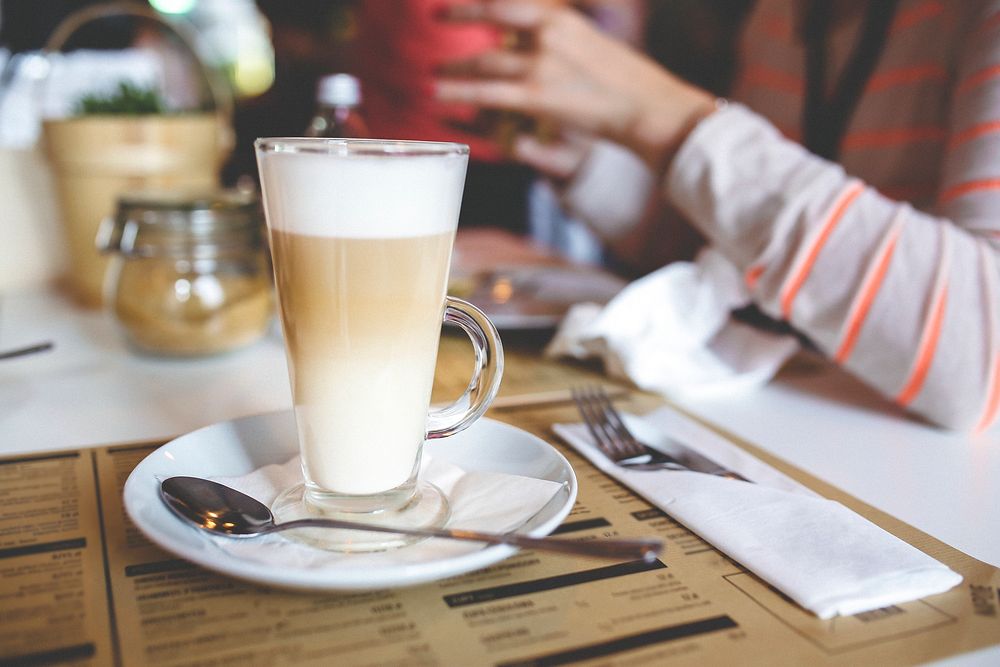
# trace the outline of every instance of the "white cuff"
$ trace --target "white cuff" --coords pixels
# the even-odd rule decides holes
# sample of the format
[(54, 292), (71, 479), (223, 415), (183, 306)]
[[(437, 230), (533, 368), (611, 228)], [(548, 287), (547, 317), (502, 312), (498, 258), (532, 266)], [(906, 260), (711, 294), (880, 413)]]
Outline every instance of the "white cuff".
[(603, 239), (610, 240), (622, 237), (640, 222), (654, 187), (654, 175), (637, 155), (617, 144), (606, 141), (596, 141), (584, 162), (563, 194), (563, 202), (574, 216), (583, 220)]

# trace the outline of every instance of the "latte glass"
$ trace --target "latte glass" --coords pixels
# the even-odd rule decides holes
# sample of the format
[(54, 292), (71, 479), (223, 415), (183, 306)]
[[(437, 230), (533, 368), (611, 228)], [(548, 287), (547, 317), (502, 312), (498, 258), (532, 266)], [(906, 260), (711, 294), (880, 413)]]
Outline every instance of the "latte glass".
[[(486, 316), (472, 305), (445, 295), (468, 158), (468, 147), (460, 144), (356, 139), (260, 138), (255, 144), (270, 240), (305, 483), (283, 493), (272, 508), (279, 520), (326, 516), (409, 526), (444, 526), (450, 514), (442, 492), (418, 476), (423, 442), (460, 432), (485, 412), (501, 384), (503, 353), (498, 334)], [(472, 339), (476, 361), (468, 389), (454, 404), (438, 411), (429, 408), (442, 321), (460, 326)], [(405, 544), (413, 538), (385, 534), (298, 530), (298, 538), (335, 550), (377, 550)]]

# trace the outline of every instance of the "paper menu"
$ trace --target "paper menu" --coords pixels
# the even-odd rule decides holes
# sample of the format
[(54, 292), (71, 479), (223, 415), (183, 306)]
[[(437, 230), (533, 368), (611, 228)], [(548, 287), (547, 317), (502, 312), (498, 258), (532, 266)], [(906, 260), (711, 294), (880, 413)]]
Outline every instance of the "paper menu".
[[(155, 445), (139, 445), (0, 459), (0, 661), (44, 664), (76, 660), (95, 665), (317, 664), (392, 665), (694, 664), (708, 661), (779, 664), (913, 664), (1000, 642), (1000, 572), (870, 510), (864, 514), (965, 575), (966, 583), (947, 594), (858, 616), (822, 622), (789, 603), (691, 533), (563, 448), (580, 478), (580, 501), (558, 531), (566, 538), (589, 539), (656, 534), (668, 540), (668, 552), (655, 564), (621, 563), (526, 552), (481, 571), (418, 587), (347, 594), (300, 594), (267, 589), (203, 571), (150, 545), (124, 516), (120, 489), (131, 470)], [(517, 424), (553, 441), (546, 431), (559, 408), (518, 413)]]
[(112, 627), (106, 593), (100, 524), (101, 516), (91, 452), (62, 452), (51, 454), (0, 459), (0, 664), (14, 656), (36, 656), (39, 663), (86, 659), (112, 655)]

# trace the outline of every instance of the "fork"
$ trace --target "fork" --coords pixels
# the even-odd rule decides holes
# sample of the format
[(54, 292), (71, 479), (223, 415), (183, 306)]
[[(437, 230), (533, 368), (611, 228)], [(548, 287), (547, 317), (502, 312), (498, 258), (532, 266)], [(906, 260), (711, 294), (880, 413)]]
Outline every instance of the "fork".
[(582, 417), (598, 448), (615, 463), (624, 468), (636, 470), (673, 470), (699, 472), (744, 481), (750, 481), (736, 473), (723, 467), (678, 443), (674, 443), (675, 447), (684, 454), (680, 457), (672, 456), (658, 449), (649, 446), (637, 439), (626, 426), (604, 389), (598, 385), (572, 388), (572, 396)]

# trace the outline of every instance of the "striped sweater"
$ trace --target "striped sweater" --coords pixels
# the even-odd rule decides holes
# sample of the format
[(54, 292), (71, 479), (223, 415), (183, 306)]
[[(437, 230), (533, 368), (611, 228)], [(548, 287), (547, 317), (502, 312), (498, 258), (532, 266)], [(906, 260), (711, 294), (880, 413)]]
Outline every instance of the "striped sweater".
[[(768, 314), (787, 321), (812, 339), (822, 351), (895, 402), (947, 427), (983, 431), (996, 421), (1000, 407), (1000, 282), (997, 253), (1000, 248), (1000, 0), (901, 0), (881, 57), (844, 134), (839, 165), (812, 155), (798, 144), (805, 85), (805, 53), (795, 28), (799, 11), (794, 0), (759, 0), (747, 22), (733, 103), (702, 121), (684, 141), (661, 185), (666, 198), (742, 271), (755, 301)], [(596, 225), (620, 225), (624, 213), (593, 197), (572, 197), (597, 180), (629, 178), (627, 168), (585, 165), (568, 193), (569, 205)], [(836, 26), (830, 37), (830, 64), (835, 70), (844, 64), (854, 44), (860, 20)], [(590, 160), (600, 162), (600, 150)]]

